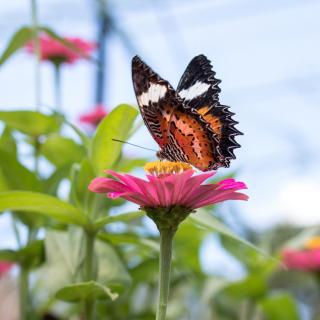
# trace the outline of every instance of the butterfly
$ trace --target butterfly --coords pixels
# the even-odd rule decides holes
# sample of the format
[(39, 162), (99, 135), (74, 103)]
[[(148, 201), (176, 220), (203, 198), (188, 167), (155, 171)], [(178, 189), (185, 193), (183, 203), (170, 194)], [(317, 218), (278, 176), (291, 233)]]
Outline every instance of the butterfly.
[(132, 60), (132, 76), (135, 93), (142, 117), (153, 138), (158, 144), (160, 148), (156, 155), (163, 160), (187, 162), (202, 171), (215, 170), (221, 167), (229, 167), (230, 160), (235, 158), (233, 150), (241, 146), (235, 141), (235, 136), (243, 134), (234, 127), (239, 123), (232, 119), (234, 113), (230, 112), (228, 106), (220, 104), (219, 97), (220, 89), (218, 85), (222, 81), (215, 78), (215, 73), (212, 69), (211, 62), (203, 55), (198, 55), (192, 59), (181, 78), (176, 91), (169, 82), (163, 79), (136, 55)]

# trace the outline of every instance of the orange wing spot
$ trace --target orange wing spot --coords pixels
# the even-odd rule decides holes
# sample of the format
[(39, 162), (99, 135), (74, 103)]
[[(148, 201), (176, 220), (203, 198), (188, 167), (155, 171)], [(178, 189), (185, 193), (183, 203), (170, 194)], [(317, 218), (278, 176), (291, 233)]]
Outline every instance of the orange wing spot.
[(170, 131), (179, 146), (183, 151), (187, 155), (189, 163), (201, 170), (206, 170), (210, 164), (213, 160), (212, 153), (212, 146), (211, 142), (206, 133), (204, 129), (199, 122), (195, 120), (192, 116), (181, 112), (176, 111), (172, 116), (171, 120)]
[(197, 111), (203, 118), (207, 123), (209, 123), (213, 131), (217, 134), (219, 138), (221, 138), (222, 122), (221, 124), (220, 118), (209, 113), (209, 108), (206, 106), (204, 106), (197, 110)]
[(161, 137), (157, 138), (155, 138), (156, 142), (161, 145), (165, 145), (167, 143), (167, 139), (169, 128), (169, 123), (167, 117), (164, 116), (159, 114), (157, 117), (158, 122), (160, 126), (161, 133)]
[(203, 116), (204, 115), (209, 111), (209, 108), (206, 106), (202, 107), (196, 111), (198, 112), (198, 113)]

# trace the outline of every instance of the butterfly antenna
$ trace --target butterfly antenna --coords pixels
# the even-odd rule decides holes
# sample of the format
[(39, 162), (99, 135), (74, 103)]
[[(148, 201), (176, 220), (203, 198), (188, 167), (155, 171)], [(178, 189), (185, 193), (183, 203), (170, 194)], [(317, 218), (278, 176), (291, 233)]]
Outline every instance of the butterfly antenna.
[(124, 141), (117, 139), (112, 139), (112, 141), (114, 141), (126, 144), (137, 147), (143, 149), (155, 152), (157, 152), (157, 150), (152, 149), (143, 147), (135, 144)]

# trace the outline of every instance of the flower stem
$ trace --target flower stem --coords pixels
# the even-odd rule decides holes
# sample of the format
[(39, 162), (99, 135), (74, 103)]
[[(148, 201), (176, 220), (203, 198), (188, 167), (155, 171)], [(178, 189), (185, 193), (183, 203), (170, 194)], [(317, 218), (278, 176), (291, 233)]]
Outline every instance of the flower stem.
[(28, 310), (29, 300), (29, 272), (24, 266), (20, 266), (20, 279), (19, 283), (20, 291), (20, 319), (23, 320), (28, 319), (28, 314), (29, 314)]
[(59, 63), (55, 63), (54, 66), (54, 76), (55, 94), (55, 106), (57, 111), (61, 112), (62, 110), (62, 105), (61, 86), (61, 74), (60, 65)]
[[(84, 265), (85, 271), (85, 279), (86, 281), (90, 281), (95, 280), (94, 271), (94, 251), (95, 233), (90, 232), (86, 232), (85, 235), (86, 246), (85, 259), (85, 267)], [(87, 299), (84, 303), (84, 307), (85, 319), (88, 320), (93, 320), (94, 318), (94, 313), (95, 301), (91, 299)]]
[(35, 0), (31, 0), (31, 7), (32, 21), (34, 37), (35, 59), (35, 96), (36, 110), (38, 111), (40, 110), (41, 102), (41, 83), (40, 64), (40, 57), (41, 53), (40, 51), (39, 30), (38, 18), (37, 7), (37, 1)]
[(171, 267), (172, 251), (173, 238), (176, 231), (172, 228), (159, 228), (160, 234), (160, 251), (159, 270), (160, 274), (159, 285), (159, 293), (156, 320), (166, 320), (166, 314), (169, 292)]

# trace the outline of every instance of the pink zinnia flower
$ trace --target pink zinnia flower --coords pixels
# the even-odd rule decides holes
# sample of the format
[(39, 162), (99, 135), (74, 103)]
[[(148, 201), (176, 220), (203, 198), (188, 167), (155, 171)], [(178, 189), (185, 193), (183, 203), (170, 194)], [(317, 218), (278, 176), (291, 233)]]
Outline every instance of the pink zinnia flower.
[(79, 120), (80, 122), (88, 124), (94, 127), (96, 127), (107, 114), (108, 114), (103, 105), (97, 105), (93, 110), (80, 116)]
[(4, 276), (7, 272), (9, 272), (12, 267), (13, 267), (13, 263), (7, 262), (0, 262), (0, 277)]
[(137, 204), (142, 208), (168, 208), (176, 206), (184, 207), (191, 212), (192, 210), (209, 205), (228, 200), (247, 200), (248, 196), (236, 191), (247, 188), (243, 182), (238, 182), (233, 179), (229, 179), (223, 180), (218, 183), (203, 184), (204, 181), (213, 176), (216, 172), (207, 172), (195, 175), (189, 164), (165, 161), (161, 162), (150, 163), (145, 166), (145, 170), (149, 173), (146, 180), (127, 174), (122, 174), (109, 170), (105, 172), (114, 177), (112, 178), (100, 177), (93, 180), (88, 187), (90, 191), (98, 193), (105, 193), (111, 198), (116, 198), (120, 197)]
[(284, 264), (287, 268), (292, 270), (311, 271), (320, 271), (320, 249), (304, 250), (291, 250), (287, 249), (282, 252), (282, 259)]
[(121, 174), (110, 170), (106, 171), (113, 178), (100, 177), (95, 179), (90, 183), (89, 188), (92, 192), (101, 193), (105, 193), (111, 198), (116, 198), (120, 197), (137, 204), (146, 212), (147, 216), (153, 220), (157, 227), (160, 233), (159, 286), (159, 295), (156, 319), (165, 320), (169, 291), (173, 236), (174, 237), (180, 223), (193, 211), (198, 208), (228, 200), (247, 200), (248, 196), (236, 191), (246, 189), (246, 185), (242, 182), (238, 182), (233, 179), (226, 179), (217, 183), (203, 184), (208, 178), (213, 176), (216, 172), (206, 172), (195, 175), (195, 172), (189, 164), (180, 162), (158, 161), (145, 164), (145, 170), (148, 174), (146, 180), (127, 174)]
[[(49, 61), (53, 63), (58, 65), (64, 63), (71, 64), (82, 58), (89, 58), (91, 53), (93, 52), (96, 47), (96, 44), (76, 37), (65, 37), (64, 39), (72, 45), (76, 50), (71, 47), (65, 45), (53, 38), (43, 33), (40, 37), (40, 46), (41, 60), (45, 61)], [(31, 53), (34, 53), (35, 50), (33, 41), (26, 45), (26, 50)]]

